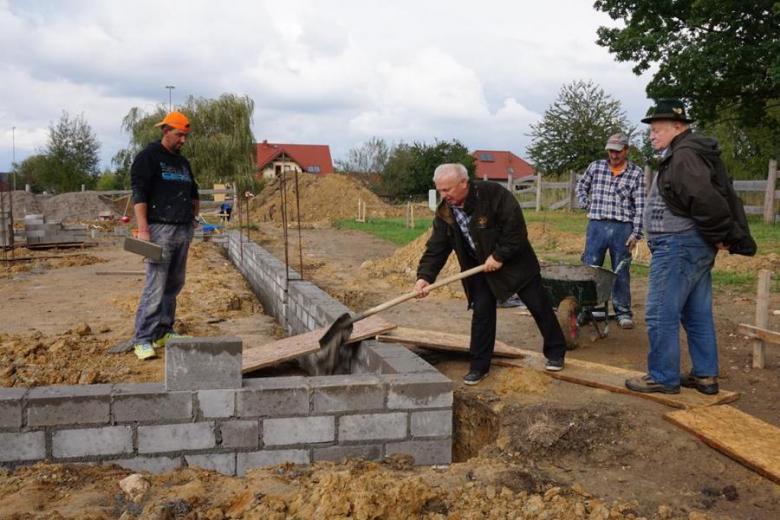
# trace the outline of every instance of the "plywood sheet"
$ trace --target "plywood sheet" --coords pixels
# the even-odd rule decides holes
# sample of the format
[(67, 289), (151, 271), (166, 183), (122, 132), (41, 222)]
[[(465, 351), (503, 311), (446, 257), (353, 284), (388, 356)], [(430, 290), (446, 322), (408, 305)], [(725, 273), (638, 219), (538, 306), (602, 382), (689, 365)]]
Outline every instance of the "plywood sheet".
[[(242, 373), (246, 373), (294, 359), (320, 350), (319, 340), (328, 329), (325, 327), (309, 332), (262, 345), (245, 349), (242, 354)], [(352, 334), (347, 343), (354, 343), (393, 329), (396, 325), (376, 315), (354, 323)]]
[[(713, 396), (702, 394), (694, 389), (681, 388), (680, 394), (671, 395), (654, 393), (648, 394), (634, 392), (625, 387), (625, 379), (644, 375), (645, 373), (616, 367), (574, 359), (567, 357), (564, 370), (557, 372), (546, 372), (551, 377), (577, 384), (605, 389), (613, 392), (627, 394), (659, 402), (668, 406), (685, 409), (726, 403), (731, 402), (739, 398), (739, 394), (724, 390)], [(519, 349), (524, 355), (523, 360), (497, 359), (492, 360), (495, 364), (505, 366), (519, 366), (528, 367), (544, 370), (545, 359), (540, 352)]]
[[(432, 331), (399, 327), (387, 333), (377, 336), (377, 340), (381, 342), (396, 343), (434, 350), (469, 353), (470, 336)], [(523, 354), (520, 349), (510, 346), (503, 342), (496, 341), (494, 355), (503, 357), (516, 358), (522, 358)]]
[(707, 444), (775, 482), (780, 484), (780, 429), (729, 406), (710, 407), (670, 412), (663, 416), (666, 420), (693, 434)]

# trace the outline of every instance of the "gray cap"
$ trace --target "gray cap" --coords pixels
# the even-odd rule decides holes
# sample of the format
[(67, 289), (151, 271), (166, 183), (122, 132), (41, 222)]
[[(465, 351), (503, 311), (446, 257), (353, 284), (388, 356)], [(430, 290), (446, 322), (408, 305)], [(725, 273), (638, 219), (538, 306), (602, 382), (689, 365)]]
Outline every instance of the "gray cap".
[(605, 148), (607, 150), (622, 151), (625, 147), (629, 146), (629, 139), (625, 134), (619, 133), (611, 136), (607, 141)]

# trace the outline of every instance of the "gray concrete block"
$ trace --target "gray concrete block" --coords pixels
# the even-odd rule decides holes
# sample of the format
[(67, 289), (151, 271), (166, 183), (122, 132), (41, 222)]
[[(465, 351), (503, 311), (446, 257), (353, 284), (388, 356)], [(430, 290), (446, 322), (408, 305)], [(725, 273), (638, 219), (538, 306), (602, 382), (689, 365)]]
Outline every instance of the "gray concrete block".
[(184, 338), (171, 340), (166, 343), (165, 354), (165, 381), (166, 389), (170, 391), (209, 389), (218, 389), (241, 388), (242, 384), (241, 368), (242, 352), (242, 341), (235, 337), (210, 337), (206, 338)]
[(211, 454), (189, 455), (184, 456), (187, 465), (191, 467), (196, 466), (203, 469), (216, 471), (223, 474), (232, 476), (236, 474), (236, 453), (221, 453), (219, 454)]
[(202, 417), (219, 418), (232, 417), (235, 412), (235, 408), (236, 394), (235, 390), (202, 390), (197, 392), (199, 410)]
[(260, 430), (258, 421), (230, 421), (221, 423), (219, 427), (222, 441), (222, 447), (227, 448), (259, 448), (259, 440)]
[(0, 462), (8, 462), (43, 459), (46, 457), (45, 434), (42, 430), (28, 433), (0, 433)]
[(247, 469), (253, 468), (273, 466), (285, 463), (306, 464), (310, 464), (310, 456), (308, 450), (264, 450), (256, 452), (241, 452), (237, 453), (237, 476), (245, 476)]
[(22, 400), (27, 392), (27, 388), (8, 388), (0, 387), (0, 428), (21, 428), (22, 424), (23, 414)]
[(56, 458), (62, 458), (96, 456), (131, 454), (133, 450), (133, 434), (131, 426), (113, 426), (111, 427), (56, 431), (52, 433), (52, 455)]
[(325, 448), (313, 448), (312, 455), (313, 462), (323, 461), (342, 462), (349, 459), (378, 460), (382, 458), (382, 445), (354, 445), (350, 446), (332, 446)]
[(407, 413), (388, 413), (386, 414), (367, 414), (343, 416), (339, 418), (339, 428), (338, 441), (346, 441), (376, 440), (387, 439), (402, 439), (407, 437)]
[(244, 381), (244, 388), (237, 392), (237, 415), (243, 418), (252, 417), (276, 417), (281, 416), (304, 415), (309, 414), (309, 389), (305, 378), (297, 376), (292, 377), (248, 379)]
[(314, 413), (349, 411), (380, 410), (384, 407), (385, 387), (377, 377), (369, 375), (343, 375), (339, 376), (312, 377), (307, 380), (312, 391), (312, 405)]
[(172, 452), (213, 448), (216, 444), (214, 424), (210, 422), (199, 423), (177, 424), (154, 426), (138, 426), (138, 453)]
[(451, 439), (442, 439), (440, 440), (418, 441), (410, 441), (398, 443), (388, 443), (386, 447), (386, 456), (401, 453), (411, 455), (415, 460), (415, 465), (419, 466), (424, 465), (443, 465), (452, 463), (452, 443)]
[(139, 457), (128, 459), (123, 459), (110, 461), (109, 464), (114, 464), (138, 472), (147, 472), (156, 474), (167, 472), (182, 466), (181, 457), (166, 457)]
[(389, 409), (441, 408), (451, 407), (453, 402), (452, 382), (441, 374), (430, 372), (432, 373), (406, 374), (396, 374), (383, 376), (383, 380), (389, 383), (387, 405)]
[(418, 356), (414, 356), (413, 358), (395, 357), (385, 358), (384, 361), (387, 366), (390, 370), (386, 371), (389, 373), (403, 374), (404, 373), (415, 373), (438, 372), (436, 369)]
[(147, 383), (131, 385), (116, 385), (112, 398), (112, 410), (114, 422), (151, 422), (190, 419), (193, 415), (193, 394), (189, 392), (167, 392), (162, 383)]
[(263, 442), (265, 446), (275, 446), (330, 442), (335, 441), (335, 416), (322, 416), (320, 417), (310, 417), (269, 419), (263, 420)]
[(59, 386), (32, 388), (27, 395), (27, 426), (42, 426), (80, 424), (95, 424), (108, 423), (110, 419), (110, 393), (113, 385), (75, 385), (71, 386)]
[(431, 437), (452, 436), (452, 410), (443, 410), (441, 411), (428, 411), (412, 412), (410, 416), (410, 430), (412, 438), (425, 437)]

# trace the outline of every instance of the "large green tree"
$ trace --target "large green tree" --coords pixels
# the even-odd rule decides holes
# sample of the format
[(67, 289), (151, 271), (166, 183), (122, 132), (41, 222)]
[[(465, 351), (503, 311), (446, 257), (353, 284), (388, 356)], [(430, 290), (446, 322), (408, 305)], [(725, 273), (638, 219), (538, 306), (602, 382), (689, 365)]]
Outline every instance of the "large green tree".
[[(214, 183), (237, 181), (239, 189), (252, 186), (254, 182), (255, 166), (254, 137), (251, 128), (254, 103), (249, 97), (223, 93), (218, 99), (187, 97), (184, 104), (174, 108), (186, 115), (190, 121), (191, 132), (182, 153), (190, 162), (200, 185), (207, 188)], [(130, 146), (118, 152), (113, 159), (118, 180), (124, 187), (129, 187), (129, 169), (135, 155), (149, 143), (161, 138), (161, 130), (154, 126), (167, 114), (167, 107), (160, 105), (154, 112), (147, 113), (138, 108), (132, 108), (122, 121), (122, 129), (130, 134)]]
[(450, 141), (442, 141), (436, 140), (432, 145), (419, 142), (410, 145), (401, 143), (395, 147), (385, 166), (382, 177), (381, 189), (384, 194), (396, 197), (401, 197), (413, 195), (422, 195), (435, 187), (432, 179), (435, 168), (441, 164), (448, 163), (462, 163), (467, 169), (471, 178), (475, 171), (475, 160), (469, 153), (467, 148), (457, 140)]
[(86, 188), (93, 188), (99, 174), (99, 157), (100, 143), (89, 125), (82, 115), (72, 118), (64, 111), (61, 117), (56, 124), (50, 125), (48, 142), (42, 154), (47, 158), (42, 165), (39, 176), (40, 184), (45, 188), (59, 193), (80, 190), (83, 184)]
[(545, 173), (560, 174), (572, 169), (578, 171), (584, 170), (592, 161), (605, 157), (604, 147), (607, 140), (614, 133), (623, 132), (631, 137), (635, 130), (629, 123), (619, 101), (613, 99), (600, 87), (591, 81), (578, 80), (563, 86), (554, 102), (545, 112), (543, 118), (539, 122), (531, 124), (532, 143), (527, 149), (527, 154), (537, 170)]
[(377, 137), (372, 137), (369, 141), (349, 150), (345, 159), (340, 159), (335, 161), (335, 166), (340, 172), (351, 173), (382, 173), (393, 150), (386, 142), (385, 140)]
[(44, 188), (41, 179), (43, 172), (46, 167), (47, 159), (46, 155), (40, 153), (28, 157), (15, 169), (17, 178), (17, 189), (24, 189), (25, 185), (30, 185), (30, 189), (35, 193), (40, 193)]

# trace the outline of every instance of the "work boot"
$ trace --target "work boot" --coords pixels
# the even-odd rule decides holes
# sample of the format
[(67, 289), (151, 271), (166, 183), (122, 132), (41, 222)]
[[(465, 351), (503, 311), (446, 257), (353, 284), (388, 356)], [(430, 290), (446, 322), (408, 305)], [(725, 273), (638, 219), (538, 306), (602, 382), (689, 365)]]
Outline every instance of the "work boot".
[(463, 379), (464, 384), (471, 386), (479, 384), (488, 374), (487, 372), (483, 372), (476, 370), (472, 370), (464, 376)]
[(622, 316), (618, 318), (618, 325), (623, 329), (627, 329), (627, 330), (635, 328), (634, 327), (634, 323), (632, 319), (630, 317), (626, 316)]
[(134, 345), (134, 351), (136, 355), (140, 360), (144, 360), (153, 358), (157, 357), (155, 350), (151, 343), (147, 342), (143, 342)]
[(680, 394), (680, 385), (663, 385), (657, 382), (649, 375), (643, 375), (625, 380), (625, 386), (629, 389), (637, 392), (646, 393)]
[(718, 394), (719, 388), (716, 376), (694, 376), (692, 373), (681, 377), (681, 386), (688, 388), (694, 388), (701, 393), (708, 395), (713, 395)]
[(155, 341), (155, 345), (159, 348), (164, 347), (168, 340), (172, 339), (189, 338), (193, 337), (189, 335), (184, 335), (173, 332), (169, 332), (162, 336), (162, 337)]

